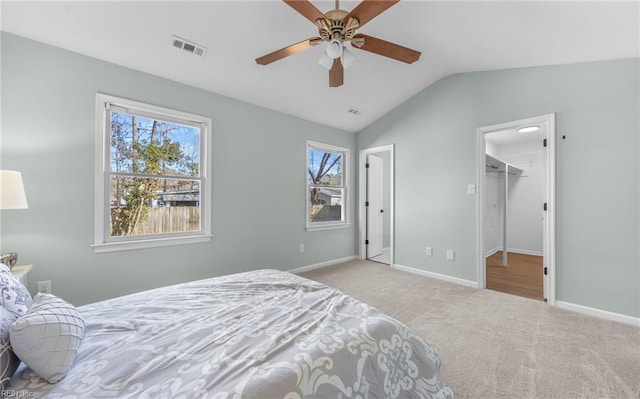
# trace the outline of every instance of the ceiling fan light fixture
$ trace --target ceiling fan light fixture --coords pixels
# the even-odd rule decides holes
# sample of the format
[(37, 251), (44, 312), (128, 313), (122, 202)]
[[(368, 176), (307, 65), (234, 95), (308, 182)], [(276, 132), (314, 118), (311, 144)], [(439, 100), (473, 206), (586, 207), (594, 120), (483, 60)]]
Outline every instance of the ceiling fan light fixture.
[(326, 53), (331, 59), (336, 59), (340, 57), (342, 55), (343, 51), (343, 46), (341, 41), (337, 39), (334, 39), (330, 40), (327, 46)]
[(355, 57), (353, 54), (348, 48), (344, 47), (342, 53), (341, 58), (341, 62), (343, 66), (343, 68), (347, 69), (348, 68), (352, 65), (355, 59)]
[(318, 61), (318, 63), (326, 69), (330, 71), (333, 65), (333, 59), (330, 57), (325, 53), (323, 53), (321, 57)]

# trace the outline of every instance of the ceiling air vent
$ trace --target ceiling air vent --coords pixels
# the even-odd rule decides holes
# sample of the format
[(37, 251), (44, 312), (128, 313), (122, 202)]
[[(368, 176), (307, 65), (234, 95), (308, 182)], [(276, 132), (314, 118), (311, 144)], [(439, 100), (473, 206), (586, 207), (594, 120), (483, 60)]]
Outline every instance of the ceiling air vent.
[(198, 56), (204, 57), (207, 51), (206, 47), (199, 45), (176, 36), (172, 36), (172, 43), (173, 47)]
[(362, 110), (361, 110), (357, 108), (350, 108), (347, 112), (353, 115), (358, 115), (362, 114)]

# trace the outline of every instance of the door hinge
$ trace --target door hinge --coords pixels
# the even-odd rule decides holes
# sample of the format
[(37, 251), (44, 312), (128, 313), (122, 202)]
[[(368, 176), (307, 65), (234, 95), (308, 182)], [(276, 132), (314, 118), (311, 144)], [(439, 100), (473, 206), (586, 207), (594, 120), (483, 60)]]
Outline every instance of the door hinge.
[(544, 267), (544, 275), (546, 276), (548, 273), (548, 268), (546, 267)]
[(366, 208), (367, 207), (369, 206), (369, 202), (367, 200), (365, 203)]
[(543, 210), (546, 211), (547, 211), (547, 203), (545, 202), (543, 206)]
[(367, 163), (365, 164), (365, 168), (369, 168), (369, 165), (371, 164)]
[(547, 138), (543, 139), (543, 147), (547, 147), (547, 139), (545, 139)]
[(365, 240), (365, 245), (368, 245), (369, 244), (369, 240)]

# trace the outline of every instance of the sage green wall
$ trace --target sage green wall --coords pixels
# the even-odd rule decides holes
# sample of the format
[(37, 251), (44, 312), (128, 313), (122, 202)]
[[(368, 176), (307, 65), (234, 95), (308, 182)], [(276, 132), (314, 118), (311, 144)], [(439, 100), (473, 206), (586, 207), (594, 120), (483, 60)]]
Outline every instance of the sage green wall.
[[(29, 201), (29, 210), (2, 211), (1, 249), (19, 251), (21, 263), (34, 263), (28, 286), (33, 291), (38, 280), (52, 279), (55, 294), (79, 304), (168, 284), (263, 267), (290, 269), (356, 254), (355, 228), (307, 233), (304, 229), (304, 181), (305, 143), (307, 139), (353, 148), (351, 170), (355, 171), (355, 135), (311, 123), (188, 86), (11, 35), (2, 32), (1, 168), (21, 170)], [(477, 127), (556, 111), (558, 136), (557, 155), (557, 299), (632, 316), (640, 317), (640, 179), (639, 62), (635, 59), (462, 74), (442, 79), (357, 135), (357, 149), (396, 143), (396, 263), (475, 281), (475, 197), (466, 193), (466, 185), (475, 182), (475, 131)], [(94, 100), (96, 91), (208, 116), (213, 119), (213, 228), (215, 236), (212, 243), (98, 254), (89, 247), (93, 240)], [(447, 248), (457, 250), (454, 263), (443, 259)], [(434, 246), (434, 257), (424, 257), (424, 246)], [(305, 243), (305, 254), (298, 253), (299, 243)], [(356, 215), (353, 195), (350, 204)]]
[[(259, 268), (289, 269), (350, 256), (356, 253), (354, 228), (306, 233), (305, 228), (305, 152), (307, 139), (347, 147), (355, 154), (355, 134), (308, 122), (192, 87), (8, 34), (2, 33), (1, 168), (22, 171), (29, 204), (29, 210), (2, 211), (2, 250), (18, 250), (21, 263), (34, 263), (34, 269), (29, 276), (29, 289), (34, 292), (36, 281), (52, 279), (54, 293), (77, 305), (132, 292), (179, 282)], [(94, 108), (96, 91), (211, 117), (213, 121), (213, 240), (209, 243), (99, 254), (92, 251), (94, 207)], [(299, 253), (299, 243), (305, 243), (305, 253)], [(355, 183), (355, 172), (349, 177)]]
[[(396, 263), (464, 279), (476, 281), (476, 197), (467, 193), (467, 185), (476, 181), (476, 127), (555, 112), (557, 124), (557, 299), (568, 302), (636, 317), (640, 316), (639, 202), (640, 184), (639, 59), (626, 59), (591, 63), (538, 67), (452, 75), (439, 81), (358, 134), (358, 149), (395, 143), (396, 191)], [(455, 262), (445, 260), (445, 249), (455, 249)], [(425, 257), (425, 245), (434, 247), (434, 257)]]

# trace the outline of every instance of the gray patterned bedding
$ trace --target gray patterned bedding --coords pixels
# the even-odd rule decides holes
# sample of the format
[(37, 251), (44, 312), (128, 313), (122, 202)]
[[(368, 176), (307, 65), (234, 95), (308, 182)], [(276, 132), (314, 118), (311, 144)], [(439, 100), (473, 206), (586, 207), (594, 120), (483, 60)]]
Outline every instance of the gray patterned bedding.
[(438, 379), (440, 359), (435, 349), (402, 324), (371, 307), (335, 289), (289, 273), (273, 270), (260, 270), (170, 286), (79, 307), (86, 320), (87, 332), (70, 373), (59, 384), (49, 384), (23, 366), (14, 376), (10, 389), (29, 393), (30, 398), (213, 398), (218, 399), (267, 398), (453, 398), (451, 390)]

